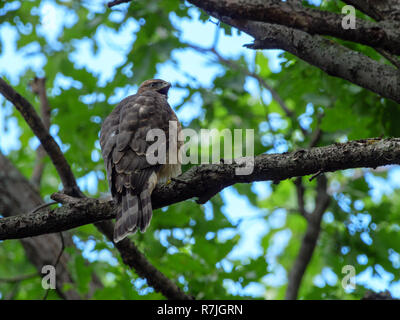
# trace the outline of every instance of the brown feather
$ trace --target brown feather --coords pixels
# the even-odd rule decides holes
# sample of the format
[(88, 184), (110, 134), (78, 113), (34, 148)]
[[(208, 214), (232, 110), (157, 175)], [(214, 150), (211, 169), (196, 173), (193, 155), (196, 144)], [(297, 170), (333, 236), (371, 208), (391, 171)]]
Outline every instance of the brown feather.
[[(172, 175), (180, 174), (180, 165), (166, 165), (162, 164), (150, 165), (146, 159), (146, 150), (154, 142), (145, 140), (149, 129), (162, 129), (166, 135), (166, 145), (168, 149), (169, 143), (168, 137), (169, 121), (178, 121), (176, 115), (167, 102), (167, 94), (170, 84), (164, 81), (156, 79), (152, 79), (144, 82), (140, 87), (138, 93), (123, 99), (104, 121), (100, 134), (100, 143), (112, 195), (122, 209), (117, 214), (114, 236), (114, 241), (118, 242), (130, 233), (134, 233), (139, 228), (143, 233), (149, 225), (152, 215), (151, 194), (157, 183), (158, 177), (167, 178)], [(178, 122), (178, 130), (182, 129)], [(179, 149), (183, 143), (178, 143)]]

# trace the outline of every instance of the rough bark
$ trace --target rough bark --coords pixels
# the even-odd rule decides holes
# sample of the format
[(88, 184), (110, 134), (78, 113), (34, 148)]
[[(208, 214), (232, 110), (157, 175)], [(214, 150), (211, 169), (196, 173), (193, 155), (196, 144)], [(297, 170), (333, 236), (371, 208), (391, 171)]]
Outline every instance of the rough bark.
[(344, 29), (342, 26), (343, 15), (337, 14), (332, 12), (303, 7), (280, 1), (272, 0), (254, 0), (250, 1), (238, 0), (187, 0), (191, 3), (204, 10), (212, 15), (216, 13), (220, 16), (230, 17), (236, 19), (257, 21), (280, 25), (304, 31), (312, 35), (316, 34), (332, 36), (370, 46), (385, 49), (395, 54), (400, 54), (400, 29), (399, 24), (394, 21), (372, 22), (360, 19), (356, 19), (356, 29)]
[[(277, 181), (295, 177), (360, 167), (374, 168), (381, 166), (400, 163), (400, 139), (396, 138), (389, 139), (369, 139), (336, 144), (324, 147), (320, 147), (288, 153), (259, 155), (254, 158), (254, 171), (248, 175), (237, 175), (235, 169), (242, 167), (243, 161), (236, 161), (232, 164), (215, 164), (195, 166), (179, 177), (179, 179), (168, 184), (157, 186), (152, 195), (153, 208), (158, 208), (196, 197), (203, 203), (226, 187), (238, 183), (246, 183), (269, 180)], [(20, 238), (47, 233), (63, 231), (85, 224), (97, 222), (115, 217), (115, 205), (111, 202), (88, 198), (82, 199), (56, 194), (53, 198), (66, 205), (60, 208), (40, 210), (36, 213), (0, 219), (0, 240)]]
[(240, 20), (236, 20), (226, 17), (214, 16), (222, 21), (247, 33), (255, 38), (255, 42), (247, 47), (254, 49), (281, 49), (291, 53), (326, 72), (327, 74), (347, 80), (371, 91), (400, 103), (400, 72), (391, 66), (382, 64), (358, 52), (351, 50), (344, 46), (319, 36), (313, 36), (305, 32), (283, 26), (259, 22)]
[(381, 0), (377, 1), (365, 0), (344, 0), (345, 3), (352, 5), (359, 10), (378, 21), (385, 20), (393, 20), (400, 21), (400, 2), (397, 0)]
[[(400, 75), (397, 69), (400, 68), (400, 61), (398, 57), (400, 53), (400, 4), (395, 0), (370, 1), (350, 0), (345, 1), (378, 21), (374, 22), (356, 19), (356, 29), (344, 29), (341, 24), (343, 16), (335, 13), (303, 7), (300, 1), (291, 1), (285, 2), (273, 0), (259, 0), (255, 1), (237, 0), (190, 0), (188, 1), (217, 19), (238, 29), (254, 37), (254, 44), (247, 46), (254, 49), (281, 49), (289, 52), (309, 63), (321, 69), (330, 75), (342, 78), (396, 102), (400, 103)], [(322, 35), (327, 35), (368, 45), (374, 48), (384, 57), (393, 64), (396, 68), (379, 63), (363, 54), (343, 46), (336, 42), (326, 39)], [(109, 7), (117, 5), (121, 1), (111, 1)]]

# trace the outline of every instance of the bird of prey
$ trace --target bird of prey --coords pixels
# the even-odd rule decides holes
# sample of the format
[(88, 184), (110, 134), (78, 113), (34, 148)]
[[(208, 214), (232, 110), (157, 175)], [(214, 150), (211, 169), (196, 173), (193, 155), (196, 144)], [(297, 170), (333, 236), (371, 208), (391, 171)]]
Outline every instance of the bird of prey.
[[(113, 199), (119, 204), (114, 232), (114, 241), (119, 242), (129, 234), (134, 233), (138, 230), (144, 232), (149, 225), (152, 215), (151, 193), (158, 182), (165, 182), (181, 173), (180, 152), (183, 144), (178, 138), (181, 131), (181, 125), (176, 115), (167, 100), (170, 83), (159, 79), (153, 79), (142, 82), (136, 94), (127, 97), (118, 104), (102, 124), (100, 135), (100, 143), (105, 164), (107, 176)], [(165, 134), (165, 143), (167, 158), (165, 163), (149, 163), (146, 155), (153, 141), (147, 141), (146, 137), (150, 129), (161, 129)], [(175, 126), (177, 134), (170, 136), (169, 131), (171, 121)], [(171, 157), (170, 148), (174, 153), (173, 146), (175, 146), (175, 156)]]

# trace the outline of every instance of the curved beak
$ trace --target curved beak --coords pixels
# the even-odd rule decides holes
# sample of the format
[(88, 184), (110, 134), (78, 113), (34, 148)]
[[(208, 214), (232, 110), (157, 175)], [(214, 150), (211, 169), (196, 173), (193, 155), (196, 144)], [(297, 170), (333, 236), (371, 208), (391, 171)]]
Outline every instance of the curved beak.
[(158, 90), (157, 91), (162, 94), (167, 95), (169, 90), (171, 86), (171, 83), (167, 82), (165, 82), (165, 85), (161, 88)]

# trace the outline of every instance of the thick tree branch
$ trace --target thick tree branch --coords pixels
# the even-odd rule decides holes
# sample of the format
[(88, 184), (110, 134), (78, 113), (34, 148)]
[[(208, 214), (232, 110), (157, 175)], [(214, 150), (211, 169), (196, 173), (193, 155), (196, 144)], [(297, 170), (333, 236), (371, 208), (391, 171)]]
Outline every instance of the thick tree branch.
[(356, 29), (344, 29), (341, 24), (344, 16), (332, 12), (303, 7), (275, 0), (253, 0), (249, 1), (239, 0), (187, 0), (191, 3), (204, 10), (212, 15), (216, 13), (220, 16), (230, 17), (234, 19), (257, 21), (280, 25), (304, 31), (312, 35), (316, 34), (333, 36), (339, 38), (367, 45), (372, 47), (385, 49), (396, 54), (400, 54), (400, 25), (394, 21), (371, 22), (366, 20), (356, 19)]
[[(395, 20), (400, 21), (400, 3), (396, 0), (364, 1), (366, 0), (344, 0), (345, 3), (352, 5), (362, 12), (369, 16), (378, 21), (387, 20)], [(399, 57), (391, 53), (386, 50), (379, 48), (375, 50), (395, 66), (400, 69), (400, 61)]]
[(233, 19), (215, 15), (214, 17), (253, 36), (256, 39), (253, 45), (248, 45), (249, 48), (258, 49), (281, 49), (289, 52), (309, 63), (321, 69), (330, 75), (342, 78), (376, 93), (400, 103), (400, 74), (397, 69), (387, 65), (384, 65), (358, 52), (319, 36), (312, 36), (304, 32), (282, 26), (271, 24)]
[[(336, 144), (324, 147), (320, 147), (288, 153), (260, 155), (254, 158), (254, 171), (248, 175), (236, 175), (235, 170), (242, 167), (242, 161), (238, 161), (231, 164), (215, 164), (195, 166), (181, 175), (177, 181), (173, 181), (169, 184), (158, 185), (152, 195), (153, 208), (158, 208), (196, 197), (200, 198), (207, 194), (214, 194), (235, 183), (246, 183), (269, 180), (276, 181), (307, 175), (361, 167), (375, 168), (379, 166), (394, 164), (400, 164), (400, 139), (394, 138), (390, 139), (369, 139)], [(55, 194), (53, 198), (67, 205), (52, 210), (45, 209), (33, 214), (28, 214), (15, 217), (0, 219), (0, 240), (21, 238), (46, 233), (67, 230), (85, 224), (92, 223), (113, 218), (115, 214), (114, 203), (89, 198), (81, 199)]]
[[(193, 4), (213, 16), (227, 17), (239, 20), (244, 20), (264, 22), (288, 27), (303, 31), (311, 35), (326, 35), (367, 45), (378, 49), (388, 51), (400, 56), (400, 4), (395, 0), (366, 1), (364, 0), (345, 0), (343, 1), (353, 6), (380, 22), (378, 23), (356, 18), (356, 29), (344, 29), (342, 25), (343, 15), (301, 6), (301, 0), (287, 0), (286, 3), (279, 0), (249, 0), (245, 1), (241, 0), (188, 0), (188, 2)], [(121, 3), (129, 2), (132, 0), (116, 0), (108, 3), (109, 8), (115, 6)]]
[(378, 21), (387, 20), (393, 20), (400, 21), (400, 2), (397, 0), (381, 0), (377, 1), (355, 0), (344, 0), (345, 3), (352, 5), (359, 10), (364, 13)]
[[(251, 10), (258, 11), (258, 4), (261, 8), (282, 7), (277, 9), (281, 14), (278, 19), (284, 19), (282, 25), (256, 21), (244, 7), (243, 12), (233, 10), (231, 14), (228, 9), (233, 4), (245, 7), (249, 6), (249, 1), (231, 0), (218, 1), (214, 0), (203, 1), (199, 0), (191, 0), (190, 2), (201, 8), (208, 10), (208, 14), (254, 37), (256, 41), (248, 48), (259, 49), (281, 49), (289, 52), (309, 63), (321, 69), (330, 75), (342, 78), (387, 98), (400, 103), (400, 73), (394, 68), (380, 63), (360, 53), (317, 35), (312, 35), (312, 31), (321, 30), (317, 22), (328, 24), (332, 22), (324, 22), (326, 12), (292, 5), (279, 1), (258, 1), (250, 3)], [(399, 49), (400, 30), (399, 26), (393, 26), (394, 21), (383, 21), (378, 24), (362, 20), (353, 31), (345, 30), (340, 26), (334, 26), (339, 33), (347, 33), (346, 37), (354, 33), (373, 43), (383, 41), (375, 34), (386, 35), (387, 31), (397, 39), (394, 46)], [(375, 48), (398, 68), (399, 63), (397, 57), (391, 55), (381, 46), (374, 44)], [(390, 10), (386, 10), (397, 1), (391, 0), (385, 0), (385, 14), (389, 15)], [(294, 18), (302, 15), (305, 9), (306, 19), (301, 18), (298, 20)], [(299, 25), (304, 27), (297, 29), (286, 26)], [(266, 13), (275, 22), (272, 11)], [(314, 26), (314, 11), (317, 11), (317, 19)], [(342, 16), (327, 12), (336, 19)], [(368, 5), (361, 6), (369, 9), (372, 5), (370, 0)], [(384, 42), (388, 45), (392, 45), (388, 37)], [(368, 30), (363, 30), (364, 23), (369, 25)], [(362, 1), (354, 0), (352, 1), (362, 4)], [(311, 31), (307, 29), (310, 24)], [(374, 2), (374, 7), (379, 6)], [(289, 9), (289, 14), (284, 10)], [(260, 9), (264, 12), (269, 10)], [(301, 13), (296, 13), (299, 9)], [(297, 14), (292, 15), (292, 11)], [(237, 19), (231, 18), (238, 16)]]

